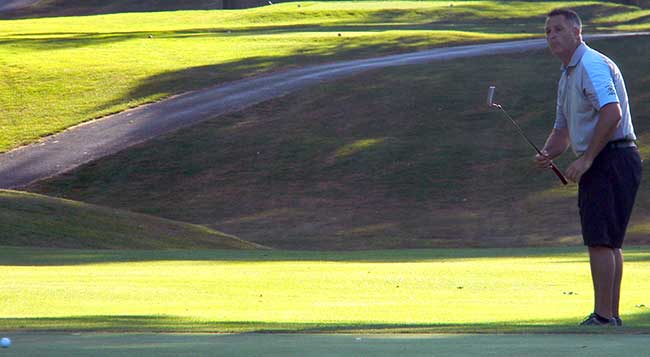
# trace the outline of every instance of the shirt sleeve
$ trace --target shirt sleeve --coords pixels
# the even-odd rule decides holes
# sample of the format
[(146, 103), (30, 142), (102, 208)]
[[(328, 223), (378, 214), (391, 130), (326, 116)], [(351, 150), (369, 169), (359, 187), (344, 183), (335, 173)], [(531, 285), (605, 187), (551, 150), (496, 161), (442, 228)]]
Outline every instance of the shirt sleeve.
[(612, 73), (616, 73), (607, 61), (601, 59), (601, 60), (591, 62), (589, 65), (585, 66), (585, 72), (586, 74), (583, 82), (584, 86), (583, 89), (586, 96), (596, 110), (599, 110), (607, 104), (620, 102), (617, 94), (613, 76)]
[(560, 90), (561, 85), (559, 86), (558, 87), (558, 94), (556, 102), (556, 118), (554, 124), (554, 128), (557, 129), (562, 129), (567, 128), (567, 120), (563, 112), (562, 107), (563, 107), (562, 98), (564, 97)]

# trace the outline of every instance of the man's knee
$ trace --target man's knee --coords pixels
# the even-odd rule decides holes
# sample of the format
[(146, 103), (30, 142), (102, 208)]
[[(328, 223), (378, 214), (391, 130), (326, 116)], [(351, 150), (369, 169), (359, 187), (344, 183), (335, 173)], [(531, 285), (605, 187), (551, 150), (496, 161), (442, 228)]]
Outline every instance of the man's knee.
[(589, 245), (587, 249), (591, 252), (612, 252), (618, 249), (619, 251), (620, 249), (605, 245)]

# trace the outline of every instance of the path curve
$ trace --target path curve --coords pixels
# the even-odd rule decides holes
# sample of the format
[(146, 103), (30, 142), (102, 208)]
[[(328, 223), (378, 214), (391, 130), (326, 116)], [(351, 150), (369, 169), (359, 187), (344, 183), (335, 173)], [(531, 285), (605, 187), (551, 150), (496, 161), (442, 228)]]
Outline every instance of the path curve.
[[(213, 117), (240, 110), (321, 82), (334, 80), (373, 69), (468, 57), (521, 52), (546, 48), (546, 41), (542, 39), (525, 40), (441, 48), (376, 58), (344, 61), (330, 64), (317, 65), (255, 77), (174, 96), (158, 102), (142, 106), (74, 127), (36, 143), (16, 149), (0, 155), (0, 189), (17, 189), (34, 182), (66, 172), (81, 165), (186, 126), (193, 125)], [(585, 36), (589, 40), (605, 38), (631, 36), (646, 36), (650, 33), (636, 33), (604, 34)]]
[(1, 4), (0, 5), (0, 12), (7, 11), (11, 11), (29, 7), (30, 6), (38, 2), (40, 0), (6, 0)]

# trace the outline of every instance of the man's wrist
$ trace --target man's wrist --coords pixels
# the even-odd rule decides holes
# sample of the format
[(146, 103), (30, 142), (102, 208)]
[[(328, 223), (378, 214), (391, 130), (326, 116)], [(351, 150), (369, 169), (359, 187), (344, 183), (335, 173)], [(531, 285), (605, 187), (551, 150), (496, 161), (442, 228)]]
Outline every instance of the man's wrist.
[(558, 155), (553, 155), (545, 146), (541, 151), (543, 155), (550, 159), (554, 159), (553, 158)]

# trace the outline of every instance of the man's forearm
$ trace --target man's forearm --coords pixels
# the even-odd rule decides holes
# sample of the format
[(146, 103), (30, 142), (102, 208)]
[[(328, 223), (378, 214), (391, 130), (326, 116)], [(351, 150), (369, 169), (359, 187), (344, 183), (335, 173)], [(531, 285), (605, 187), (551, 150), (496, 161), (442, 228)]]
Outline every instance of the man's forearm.
[(621, 119), (621, 111), (618, 103), (611, 103), (600, 109), (598, 122), (588, 148), (587, 151), (569, 166), (566, 171), (566, 176), (570, 181), (579, 182), (583, 174), (588, 171), (596, 157), (611, 138)]
[(583, 155), (584, 158), (589, 161), (593, 161), (611, 138), (619, 124), (621, 119), (621, 109), (619, 103), (611, 103), (601, 108), (599, 115), (599, 120), (587, 150)]
[(567, 129), (558, 129), (554, 128), (551, 133), (547, 139), (542, 151), (545, 152), (550, 159), (553, 159), (559, 156), (566, 151), (570, 144), (569, 137)]

